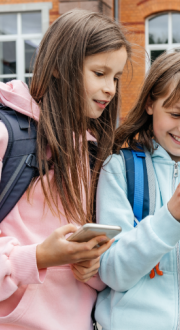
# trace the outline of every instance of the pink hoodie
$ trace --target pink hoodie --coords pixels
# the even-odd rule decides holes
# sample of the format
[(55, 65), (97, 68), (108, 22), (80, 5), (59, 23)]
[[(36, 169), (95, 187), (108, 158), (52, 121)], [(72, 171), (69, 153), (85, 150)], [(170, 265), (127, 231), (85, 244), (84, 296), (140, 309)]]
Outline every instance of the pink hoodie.
[[(97, 275), (95, 276), (85, 284), (78, 281), (74, 278), (69, 265), (54, 267), (38, 271), (36, 261), (36, 246), (40, 243), (57, 228), (68, 223), (66, 218), (62, 217), (61, 221), (51, 213), (47, 206), (43, 212), (44, 205), (43, 200), (43, 195), (40, 182), (35, 187), (32, 199), (28, 203), (26, 192), (12, 210), (0, 225), (0, 330), (13, 330), (17, 329), (26, 330), (92, 330), (91, 311), (97, 296), (96, 290), (100, 291), (105, 287)], [(39, 115), (39, 109), (37, 105), (30, 95), (25, 83), (15, 80), (6, 84), (0, 83), (0, 102), (15, 110), (34, 118), (38, 121)], [(2, 162), (8, 141), (8, 133), (4, 124), (0, 121), (0, 178), (1, 176)], [(53, 171), (50, 171), (50, 176), (53, 177)], [(93, 139), (89, 134), (86, 138)], [(63, 211), (60, 203), (60, 211)]]

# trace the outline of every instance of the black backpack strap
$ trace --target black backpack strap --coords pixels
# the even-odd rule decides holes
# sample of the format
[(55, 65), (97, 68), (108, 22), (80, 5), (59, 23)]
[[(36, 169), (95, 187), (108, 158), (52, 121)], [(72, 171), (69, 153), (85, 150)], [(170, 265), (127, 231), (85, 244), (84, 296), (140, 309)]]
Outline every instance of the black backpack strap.
[(36, 123), (32, 120), (29, 121), (28, 117), (18, 113), (11, 109), (0, 104), (0, 119), (5, 125), (8, 131), (9, 137), (8, 146), (3, 160), (3, 164), (1, 180), (0, 185), (0, 222), (3, 220), (16, 204), (28, 187), (33, 177), (37, 175), (37, 171), (38, 165), (36, 159)]
[(128, 199), (131, 205), (135, 217), (134, 226), (145, 217), (149, 214), (149, 187), (147, 170), (145, 158), (146, 156), (143, 150), (137, 152), (133, 150), (124, 148), (126, 149), (121, 149), (121, 154), (124, 160), (126, 169), (127, 187)]
[(97, 142), (92, 141), (88, 141), (88, 145), (89, 157), (89, 162), (91, 171), (93, 170), (95, 163), (97, 155), (97, 148), (98, 150)]
[(93, 322), (93, 328), (94, 330), (98, 330), (96, 318), (95, 320), (95, 305), (94, 305), (91, 313), (91, 317)]

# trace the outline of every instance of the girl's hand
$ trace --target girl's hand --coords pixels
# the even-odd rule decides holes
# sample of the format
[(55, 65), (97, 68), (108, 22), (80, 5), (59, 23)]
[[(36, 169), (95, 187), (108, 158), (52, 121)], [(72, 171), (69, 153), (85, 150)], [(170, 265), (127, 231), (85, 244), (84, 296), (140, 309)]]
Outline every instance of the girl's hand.
[(178, 221), (180, 221), (180, 184), (179, 184), (176, 189), (172, 197), (168, 203), (167, 206), (168, 204), (168, 209), (172, 216)]
[(100, 257), (98, 257), (98, 258), (87, 261), (81, 262), (77, 264), (73, 264), (71, 265), (71, 269), (75, 278), (79, 281), (84, 282), (86, 282), (97, 273), (100, 266)]
[(70, 242), (66, 240), (65, 235), (75, 232), (77, 229), (73, 224), (69, 224), (55, 230), (46, 240), (37, 246), (36, 251), (37, 266), (39, 270), (40, 269), (54, 266), (58, 266), (66, 264), (76, 264), (80, 262), (88, 261), (89, 260), (96, 259), (110, 247), (114, 240), (110, 240), (110, 241), (104, 244), (97, 248), (97, 244), (102, 242), (105, 240), (105, 236), (99, 236), (90, 240), (89, 242), (78, 243), (76, 242)]

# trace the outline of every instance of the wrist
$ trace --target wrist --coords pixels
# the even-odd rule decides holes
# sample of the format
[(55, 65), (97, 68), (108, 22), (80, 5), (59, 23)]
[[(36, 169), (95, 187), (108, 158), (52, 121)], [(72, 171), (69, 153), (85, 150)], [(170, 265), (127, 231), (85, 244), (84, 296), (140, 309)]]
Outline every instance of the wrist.
[(171, 199), (167, 204), (168, 211), (169, 211), (172, 216), (176, 221), (180, 222), (180, 219), (178, 215), (178, 212), (176, 212), (176, 207), (172, 205), (171, 205), (170, 201), (171, 203)]
[(47, 268), (46, 263), (44, 251), (42, 245), (43, 244), (39, 244), (38, 246), (37, 244), (36, 251), (36, 256), (37, 266), (38, 270), (42, 269)]

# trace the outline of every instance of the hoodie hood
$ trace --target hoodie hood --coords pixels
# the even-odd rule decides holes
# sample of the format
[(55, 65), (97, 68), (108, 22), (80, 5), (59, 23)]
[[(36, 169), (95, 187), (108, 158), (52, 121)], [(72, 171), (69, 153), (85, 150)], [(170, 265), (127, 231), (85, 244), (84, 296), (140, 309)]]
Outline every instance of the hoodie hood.
[[(35, 101), (30, 94), (28, 86), (23, 82), (19, 80), (13, 80), (9, 82), (5, 84), (5, 83), (0, 82), (0, 103), (12, 109), (23, 114), (32, 118), (37, 121), (39, 120), (40, 109), (38, 105)], [(96, 141), (96, 140), (87, 130), (86, 135), (86, 137), (88, 141)]]
[[(153, 139), (153, 143), (155, 147), (155, 151), (153, 152), (152, 157), (153, 162), (165, 163), (170, 165), (175, 164), (175, 161), (171, 159), (171, 158), (167, 151), (159, 144), (155, 141)], [(180, 164), (179, 161), (178, 163)]]
[(5, 83), (0, 82), (0, 103), (13, 109), (23, 114), (32, 118), (37, 121), (39, 120), (39, 115), (40, 111), (39, 107), (30, 94), (28, 87), (25, 83), (19, 80), (13, 80), (9, 82), (5, 84)]

